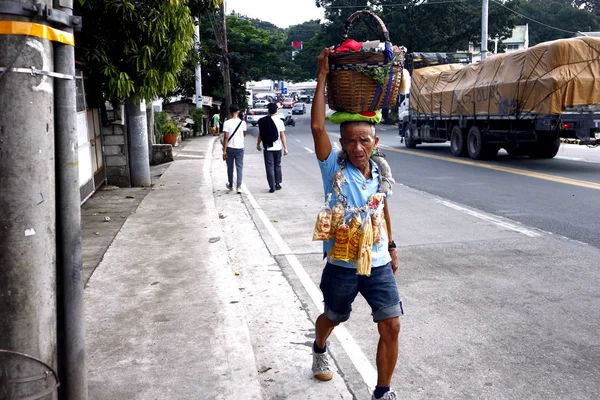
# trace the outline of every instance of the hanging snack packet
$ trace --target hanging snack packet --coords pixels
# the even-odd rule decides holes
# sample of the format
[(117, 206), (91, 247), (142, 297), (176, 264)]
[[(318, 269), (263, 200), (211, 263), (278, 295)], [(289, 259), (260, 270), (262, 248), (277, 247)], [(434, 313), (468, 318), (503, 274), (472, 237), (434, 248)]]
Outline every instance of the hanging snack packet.
[(342, 225), (344, 218), (345, 211), (343, 205), (337, 202), (332, 209), (332, 213), (330, 233), (330, 238), (335, 238), (336, 234), (337, 228)]
[(371, 216), (371, 220), (373, 231), (373, 242), (377, 244), (379, 244), (381, 240), (381, 226), (383, 218), (383, 212), (381, 211), (377, 211)]
[(376, 193), (370, 197), (367, 203), (368, 206), (371, 211), (371, 216), (373, 232), (373, 242), (379, 244), (381, 240), (381, 226), (383, 222), (383, 211), (385, 195), (382, 193)]
[(331, 210), (328, 204), (331, 197), (332, 196), (328, 196), (327, 202), (323, 205), (317, 217), (315, 228), (312, 241), (325, 241), (329, 240), (330, 231), (331, 225)]
[(331, 260), (336, 260), (349, 262), (348, 251), (348, 236), (349, 228), (347, 224), (342, 224), (337, 228), (335, 236), (335, 241), (333, 246), (329, 251), (328, 255)]
[(366, 217), (364, 223), (363, 223), (360, 235), (359, 245), (359, 249), (357, 265), (357, 275), (365, 275), (369, 276), (371, 272), (371, 265), (372, 259), (371, 255), (373, 243), (373, 228), (371, 222), (371, 218)]
[(315, 228), (312, 241), (325, 241), (329, 240), (329, 236), (331, 224), (331, 211), (329, 207), (322, 209), (319, 213), (317, 217)]
[(361, 224), (361, 217), (357, 212), (352, 219), (349, 224), (349, 228), (348, 237), (349, 237), (348, 250), (349, 262), (354, 263), (358, 255), (360, 235), (359, 229)]

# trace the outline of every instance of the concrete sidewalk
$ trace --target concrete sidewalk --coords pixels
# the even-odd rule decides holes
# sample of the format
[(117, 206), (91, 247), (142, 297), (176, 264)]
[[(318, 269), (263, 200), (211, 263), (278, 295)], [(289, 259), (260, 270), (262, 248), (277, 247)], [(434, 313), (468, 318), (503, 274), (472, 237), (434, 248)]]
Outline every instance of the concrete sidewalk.
[[(310, 345), (314, 337), (314, 326), (260, 236), (244, 203), (245, 196), (225, 191), (224, 166), (213, 136), (191, 139), (175, 152), (176, 158), (153, 184), (151, 190), (131, 189), (97, 193), (83, 209), (84, 252), (87, 246), (85, 302), (90, 399), (353, 399), (339, 373), (332, 382), (324, 383), (312, 379)], [(94, 238), (103, 237), (102, 243), (93, 248)], [(97, 265), (98, 256), (109, 243), (109, 247)], [(111, 216), (111, 222), (103, 222), (105, 216)]]

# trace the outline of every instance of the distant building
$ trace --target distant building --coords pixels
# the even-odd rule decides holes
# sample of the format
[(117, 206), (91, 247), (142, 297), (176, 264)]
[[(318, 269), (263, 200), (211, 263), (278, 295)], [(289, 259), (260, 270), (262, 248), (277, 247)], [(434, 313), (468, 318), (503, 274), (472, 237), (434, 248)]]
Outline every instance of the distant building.
[(578, 32), (573, 36), (576, 37), (600, 37), (600, 32)]
[(529, 39), (528, 24), (523, 25), (518, 25), (513, 28), (512, 32), (512, 36), (506, 39), (502, 40), (502, 44), (506, 47), (505, 52), (509, 52), (526, 49), (529, 47)]

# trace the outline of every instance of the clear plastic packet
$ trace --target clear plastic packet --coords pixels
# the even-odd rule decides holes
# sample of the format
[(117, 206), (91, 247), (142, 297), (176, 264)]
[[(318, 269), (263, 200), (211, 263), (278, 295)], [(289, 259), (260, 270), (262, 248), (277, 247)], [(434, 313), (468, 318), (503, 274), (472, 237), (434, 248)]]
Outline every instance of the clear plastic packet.
[(331, 224), (330, 235), (329, 233), (330, 238), (335, 238), (336, 234), (337, 228), (343, 224), (345, 214), (345, 210), (342, 204), (336, 203), (332, 208), (332, 213)]
[(353, 263), (356, 259), (358, 255), (360, 235), (360, 227), (362, 222), (359, 214), (358, 213), (354, 215), (349, 224), (348, 241), (348, 252), (349, 262)]
[(368, 206), (371, 211), (371, 220), (373, 232), (373, 242), (379, 244), (381, 240), (381, 231), (384, 218), (383, 213), (384, 202), (385, 196), (381, 193), (376, 193), (369, 198), (368, 202)]
[(330, 231), (331, 225), (331, 210), (328, 205), (324, 205), (318, 214), (313, 235), (313, 241), (325, 241), (329, 240)]
[(371, 272), (372, 255), (373, 237), (373, 227), (371, 223), (371, 218), (367, 217), (364, 221), (361, 228), (358, 250), (357, 273), (359, 275), (364, 275), (369, 276)]

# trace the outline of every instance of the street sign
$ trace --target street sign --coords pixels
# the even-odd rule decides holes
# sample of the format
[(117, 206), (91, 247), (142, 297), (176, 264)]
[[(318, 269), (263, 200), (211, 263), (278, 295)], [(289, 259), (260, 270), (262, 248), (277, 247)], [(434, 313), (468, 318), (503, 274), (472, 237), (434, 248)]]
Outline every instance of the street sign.
[(288, 94), (288, 92), (287, 87), (286, 89), (285, 87), (281, 89), (281, 94), (285, 94), (284, 95)]

